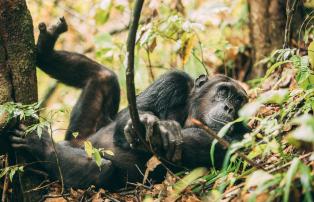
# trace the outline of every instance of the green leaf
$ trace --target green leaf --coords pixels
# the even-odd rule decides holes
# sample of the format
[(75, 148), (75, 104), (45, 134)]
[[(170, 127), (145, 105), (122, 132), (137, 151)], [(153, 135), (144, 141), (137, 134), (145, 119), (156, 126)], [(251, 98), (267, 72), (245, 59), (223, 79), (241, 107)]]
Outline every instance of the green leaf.
[(259, 99), (260, 99), (262, 103), (272, 104), (276, 104), (280, 105), (282, 104), (288, 99), (289, 91), (288, 89), (281, 89), (277, 90), (271, 90), (264, 93), (260, 95)]
[(291, 132), (292, 136), (294, 139), (312, 143), (314, 143), (314, 117), (308, 114), (305, 114), (301, 116), (296, 118), (291, 121), (292, 124), (299, 124), (300, 126), (293, 131)]
[(283, 201), (286, 202), (290, 201), (289, 200), (290, 188), (293, 182), (294, 178), (295, 177), (298, 170), (298, 168), (300, 164), (300, 160), (298, 158), (294, 158), (292, 161), (291, 165), (288, 171), (287, 172), (285, 180), (284, 195)]
[(91, 142), (89, 141), (85, 141), (84, 144), (85, 151), (88, 157), (92, 157), (93, 151), (93, 147)]
[(200, 167), (195, 169), (176, 183), (173, 187), (174, 191), (174, 193), (172, 193), (172, 197), (170, 198), (175, 198), (184, 190), (194, 181), (199, 178), (205, 175), (208, 171), (206, 168)]
[(239, 111), (239, 113), (238, 111), (240, 117), (249, 118), (254, 116), (263, 105), (260, 101), (253, 101), (255, 102), (251, 102), (244, 105)]
[(154, 202), (152, 195), (146, 194), (148, 195), (145, 195), (143, 202)]
[(268, 69), (264, 77), (264, 80), (270, 76), (276, 69), (282, 65), (293, 61), (287, 60), (285, 61), (278, 62), (274, 64), (270, 67)]
[[(224, 136), (225, 136), (233, 124), (241, 122), (245, 119), (242, 117), (239, 118), (233, 121), (228, 123), (222, 128), (220, 130), (217, 135), (218, 136), (222, 138)], [(213, 167), (215, 167), (214, 164), (215, 166), (214, 158), (215, 160), (214, 156), (215, 150), (215, 145), (216, 145), (218, 141), (215, 139), (214, 139), (211, 146), (210, 151), (210, 156)]]
[(37, 134), (39, 137), (40, 139), (42, 135), (42, 129), (40, 125), (37, 127)]
[(9, 172), (10, 167), (4, 167), (6, 168), (2, 169), (1, 168), (0, 179), (4, 176)]
[(101, 166), (102, 158), (100, 154), (99, 150), (94, 148), (93, 151), (93, 153), (92, 154), (95, 161), (99, 168)]
[(103, 152), (111, 156), (114, 156), (115, 155), (113, 151), (111, 150), (104, 150)]
[(308, 53), (309, 61), (311, 65), (312, 69), (314, 69), (314, 42), (311, 42), (308, 48)]
[(72, 135), (74, 138), (77, 138), (79, 134), (79, 132), (73, 132)]
[(312, 177), (310, 168), (307, 166), (303, 164), (300, 164), (300, 179), (303, 189), (303, 191), (305, 195), (305, 201), (312, 202), (313, 200), (312, 195), (311, 193), (313, 189), (312, 184), (313, 177)]

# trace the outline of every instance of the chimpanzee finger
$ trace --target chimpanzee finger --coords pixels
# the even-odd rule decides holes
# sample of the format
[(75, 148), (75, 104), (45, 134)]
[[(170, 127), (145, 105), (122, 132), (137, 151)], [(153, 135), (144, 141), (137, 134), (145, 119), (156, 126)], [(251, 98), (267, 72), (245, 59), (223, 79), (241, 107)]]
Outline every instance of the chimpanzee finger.
[(19, 124), (19, 129), (24, 130), (22, 131), (26, 131), (27, 130), (27, 126), (23, 124)]
[(15, 144), (25, 144), (28, 142), (23, 138), (22, 138), (14, 136), (10, 136), (9, 138), (12, 143)]
[(170, 160), (172, 160), (173, 156), (175, 152), (176, 146), (175, 141), (175, 137), (172, 130), (169, 130), (168, 133), (168, 143), (169, 141), (168, 149), (166, 151), (166, 158)]
[(167, 134), (168, 132), (166, 128), (162, 125), (159, 125), (159, 134), (161, 138), (162, 142), (163, 149), (166, 151), (168, 150), (169, 144), (168, 134)]
[(183, 138), (181, 132), (181, 128), (179, 127), (175, 127), (175, 149), (172, 159), (173, 162), (177, 162), (181, 160), (182, 158), (182, 148)]
[(150, 142), (153, 135), (154, 123), (155, 122), (148, 121), (145, 125), (146, 132), (145, 139), (146, 137), (146, 141)]
[(25, 131), (23, 130), (15, 129), (13, 132), (13, 136), (24, 137), (25, 135)]
[(15, 149), (28, 149), (28, 146), (25, 144), (11, 144), (12, 148)]

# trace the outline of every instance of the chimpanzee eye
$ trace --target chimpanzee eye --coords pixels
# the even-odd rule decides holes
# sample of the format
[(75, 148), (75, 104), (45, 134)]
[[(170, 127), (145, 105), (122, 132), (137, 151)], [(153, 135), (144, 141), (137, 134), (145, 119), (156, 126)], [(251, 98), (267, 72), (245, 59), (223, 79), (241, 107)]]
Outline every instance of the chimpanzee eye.
[(241, 105), (243, 101), (242, 98), (238, 97), (236, 97), (235, 100), (235, 104), (237, 105)]
[(229, 92), (228, 90), (229, 89), (225, 87), (221, 87), (220, 89), (219, 87), (217, 94), (217, 98), (218, 100), (222, 100), (226, 98), (227, 97)]

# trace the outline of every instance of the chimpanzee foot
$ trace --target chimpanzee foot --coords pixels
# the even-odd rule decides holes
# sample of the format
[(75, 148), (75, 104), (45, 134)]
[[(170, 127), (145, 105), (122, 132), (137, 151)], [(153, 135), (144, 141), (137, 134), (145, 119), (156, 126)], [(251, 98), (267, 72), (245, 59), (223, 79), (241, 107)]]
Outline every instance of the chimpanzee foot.
[(66, 21), (64, 17), (61, 17), (56, 25), (52, 25), (49, 29), (49, 31), (50, 33), (55, 35), (59, 35), (67, 31), (68, 29), (68, 27)]
[[(47, 57), (46, 54), (50, 54), (53, 50), (57, 39), (58, 39), (59, 35), (67, 31), (68, 27), (66, 22), (64, 18), (62, 17), (56, 25), (54, 25), (50, 26), (47, 30), (47, 25), (43, 22), (41, 22), (38, 26), (38, 28), (40, 32), (37, 43), (38, 54), (40, 54), (37, 56), (39, 61), (44, 58)], [(45, 57), (42, 56), (45, 55)]]
[(38, 26), (39, 31), (40, 29), (41, 34), (46, 33), (48, 33), (53, 36), (57, 36), (67, 31), (68, 29), (68, 27), (64, 17), (61, 17), (56, 25), (53, 25), (48, 28), (48, 32), (47, 29), (47, 25), (43, 22), (41, 22)]
[[(146, 142), (154, 148), (157, 152), (161, 152), (169, 160), (173, 162), (177, 162), (181, 160), (182, 148), (183, 138), (181, 132), (181, 128), (179, 124), (175, 121), (160, 121), (156, 116), (149, 114), (141, 114), (140, 119), (141, 123), (145, 126), (146, 132), (145, 136)], [(130, 145), (131, 148), (140, 149), (145, 149), (141, 143), (135, 131), (131, 120), (129, 120), (124, 130), (125, 136), (127, 141)]]

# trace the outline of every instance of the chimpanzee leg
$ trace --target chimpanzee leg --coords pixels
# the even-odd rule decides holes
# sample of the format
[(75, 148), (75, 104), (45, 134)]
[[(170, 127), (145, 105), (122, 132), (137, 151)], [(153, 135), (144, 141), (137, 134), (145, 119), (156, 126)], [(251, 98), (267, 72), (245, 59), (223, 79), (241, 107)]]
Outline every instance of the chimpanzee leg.
[(114, 119), (119, 107), (120, 95), (120, 89), (117, 77), (113, 71), (92, 60), (81, 54), (64, 51), (54, 51), (54, 45), (59, 35), (67, 30), (67, 26), (64, 18), (61, 18), (59, 23), (47, 29), (45, 24), (41, 23), (39, 26), (40, 32), (37, 44), (37, 63), (40, 69), (41, 69), (54, 78), (68, 85), (76, 87), (82, 88), (82, 93), (72, 112), (71, 117), (70, 125), (66, 135), (66, 140), (72, 140), (72, 132), (78, 132), (78, 136), (77, 139), (84, 139), (95, 132), (98, 128), (103, 126), (111, 120)]
[(115, 81), (115, 77), (111, 77), (104, 73), (103, 74), (93, 79), (90, 79), (86, 85), (83, 89), (79, 99), (72, 111), (69, 128), (66, 134), (66, 140), (70, 140), (73, 136), (72, 135), (73, 132), (78, 132), (79, 136), (78, 139), (84, 139), (96, 132), (98, 128), (107, 124), (113, 119), (118, 109), (119, 103), (119, 84)]
[[(34, 132), (25, 136), (25, 133), (23, 129), (16, 129), (10, 137), (11, 145), (14, 149), (29, 152), (39, 162), (44, 162), (42, 165), (45, 171), (49, 173), (50, 177), (61, 180), (58, 165), (60, 168), (65, 186), (67, 187), (86, 188), (92, 185), (99, 187), (106, 185), (110, 185), (109, 181), (112, 175), (114, 168), (111, 161), (104, 158), (102, 158), (99, 165), (96, 164), (95, 160), (87, 156), (86, 152), (83, 149), (71, 147), (67, 142), (55, 143), (55, 151), (47, 130), (43, 130), (41, 138)], [(59, 165), (57, 164), (56, 157), (56, 153), (59, 160)]]

